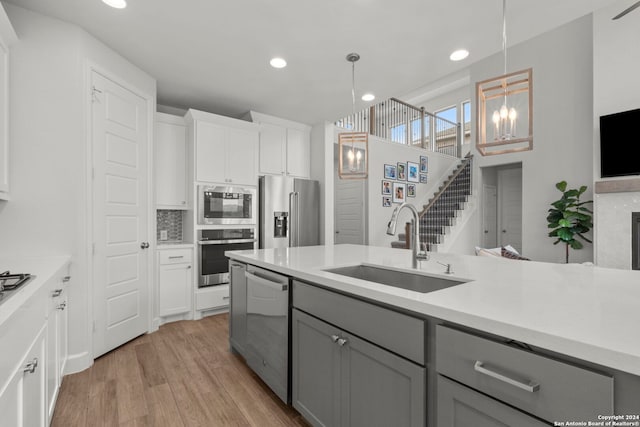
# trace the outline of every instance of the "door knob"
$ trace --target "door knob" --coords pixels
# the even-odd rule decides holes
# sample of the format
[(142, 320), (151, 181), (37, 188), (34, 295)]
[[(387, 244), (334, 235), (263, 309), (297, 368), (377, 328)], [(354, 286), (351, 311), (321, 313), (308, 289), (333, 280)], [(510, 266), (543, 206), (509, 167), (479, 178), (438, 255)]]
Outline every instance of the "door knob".
[(508, 231), (503, 229), (502, 232), (502, 233), (506, 233)]
[(142, 249), (146, 249), (150, 246), (148, 242), (142, 242), (140, 246)]
[(487, 234), (488, 234), (488, 230), (484, 230), (484, 233)]

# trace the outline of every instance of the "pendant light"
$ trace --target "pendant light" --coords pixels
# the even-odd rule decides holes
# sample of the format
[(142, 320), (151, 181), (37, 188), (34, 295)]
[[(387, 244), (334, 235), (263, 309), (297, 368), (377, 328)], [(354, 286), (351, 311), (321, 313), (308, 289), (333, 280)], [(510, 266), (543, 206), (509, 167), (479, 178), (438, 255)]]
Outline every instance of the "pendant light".
[[(503, 75), (498, 77), (476, 83), (477, 95), (478, 116), (477, 149), (482, 155), (501, 154), (510, 152), (531, 150), (533, 145), (533, 134), (532, 130), (533, 116), (532, 85), (532, 69), (507, 74), (507, 43), (506, 0), (503, 0), (502, 11), (502, 33)], [(487, 116), (487, 110), (494, 110), (491, 115)]]
[[(503, 140), (510, 139), (515, 136), (515, 121), (517, 117), (517, 112), (514, 107), (508, 108), (507, 103), (507, 88), (504, 86), (504, 100), (500, 109), (493, 112), (492, 119), (496, 127), (494, 134), (494, 140)], [(502, 31), (502, 42), (504, 74), (505, 76), (507, 73), (507, 44), (506, 21), (506, 0), (503, 0)]]
[[(368, 133), (364, 132), (343, 132), (338, 135), (339, 151), (339, 167), (338, 171), (340, 179), (366, 179), (368, 174)], [(347, 61), (351, 63), (352, 67), (352, 117), (355, 117), (355, 63), (360, 59), (360, 55), (356, 53), (351, 53), (346, 56)]]

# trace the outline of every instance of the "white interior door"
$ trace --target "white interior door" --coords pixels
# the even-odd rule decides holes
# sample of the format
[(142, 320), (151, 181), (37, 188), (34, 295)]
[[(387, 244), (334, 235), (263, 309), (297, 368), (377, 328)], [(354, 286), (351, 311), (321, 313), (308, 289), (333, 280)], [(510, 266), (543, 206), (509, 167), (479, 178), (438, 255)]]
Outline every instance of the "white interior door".
[(499, 224), (500, 246), (511, 245), (520, 252), (522, 251), (522, 168), (510, 168), (508, 169), (502, 169), (497, 171), (499, 194), (498, 200), (499, 206)]
[(497, 188), (493, 185), (483, 185), (483, 248), (493, 248), (497, 246)]
[(147, 166), (148, 117), (145, 99), (97, 73), (92, 71), (91, 81), (93, 92), (92, 115), (93, 171), (93, 231), (94, 245), (93, 268), (94, 303), (94, 358), (148, 331), (148, 262), (147, 221), (148, 203)]
[(365, 244), (364, 219), (364, 180), (339, 179), (336, 169), (334, 178), (335, 180), (335, 244)]

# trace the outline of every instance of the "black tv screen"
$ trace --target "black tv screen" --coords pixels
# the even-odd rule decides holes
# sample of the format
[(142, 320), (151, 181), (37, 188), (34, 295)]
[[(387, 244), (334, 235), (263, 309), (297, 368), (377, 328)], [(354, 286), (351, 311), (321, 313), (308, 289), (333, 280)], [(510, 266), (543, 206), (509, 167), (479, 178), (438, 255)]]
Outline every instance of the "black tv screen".
[(600, 143), (601, 177), (611, 177), (631, 175), (640, 175), (640, 159), (631, 153), (635, 153), (640, 141), (638, 130), (640, 123), (640, 109), (637, 109), (608, 115), (600, 116)]

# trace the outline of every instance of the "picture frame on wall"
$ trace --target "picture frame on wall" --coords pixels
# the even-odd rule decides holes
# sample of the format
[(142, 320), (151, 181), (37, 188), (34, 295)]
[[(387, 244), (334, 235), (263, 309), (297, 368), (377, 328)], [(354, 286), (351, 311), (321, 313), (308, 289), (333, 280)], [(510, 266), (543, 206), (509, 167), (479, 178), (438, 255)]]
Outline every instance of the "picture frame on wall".
[(411, 162), (407, 162), (407, 181), (412, 182), (419, 182), (419, 167), (418, 163)]
[(397, 162), (397, 179), (402, 181), (406, 180), (406, 163)]
[(389, 197), (392, 193), (392, 185), (391, 181), (386, 180), (382, 180), (382, 194), (385, 195), (389, 195)]
[(416, 184), (407, 184), (407, 192), (406, 196), (409, 197), (416, 197)]
[(393, 202), (396, 203), (402, 203), (405, 201), (406, 189), (406, 183), (394, 182), (393, 185)]
[(385, 164), (384, 167), (384, 178), (390, 180), (395, 180), (396, 178), (396, 166), (394, 165)]
[(392, 205), (391, 197), (382, 197), (382, 206), (385, 207), (391, 207)]
[(426, 174), (420, 174), (419, 181), (420, 179), (420, 183), (427, 183), (428, 179), (427, 180), (428, 175)]
[(420, 156), (420, 173), (424, 174), (428, 172), (428, 157), (426, 156)]

